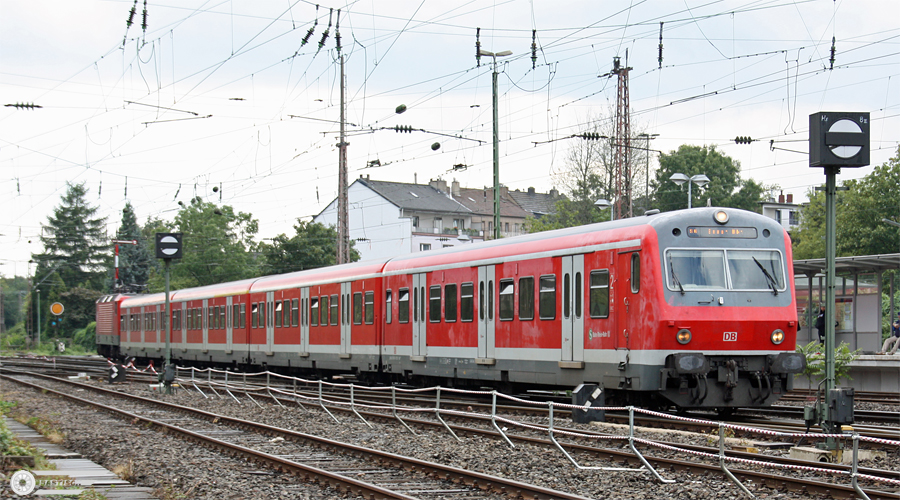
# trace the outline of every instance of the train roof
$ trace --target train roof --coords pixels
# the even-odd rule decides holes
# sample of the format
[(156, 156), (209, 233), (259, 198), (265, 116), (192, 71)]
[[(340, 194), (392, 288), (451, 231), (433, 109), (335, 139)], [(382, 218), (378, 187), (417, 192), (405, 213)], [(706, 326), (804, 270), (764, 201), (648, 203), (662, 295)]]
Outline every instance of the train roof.
[(356, 279), (362, 279), (380, 277), (385, 264), (383, 260), (370, 260), (319, 268), (278, 275), (267, 276), (260, 278), (254, 282), (250, 289), (251, 293), (255, 293), (276, 290), (309, 286), (344, 281), (349, 278)]

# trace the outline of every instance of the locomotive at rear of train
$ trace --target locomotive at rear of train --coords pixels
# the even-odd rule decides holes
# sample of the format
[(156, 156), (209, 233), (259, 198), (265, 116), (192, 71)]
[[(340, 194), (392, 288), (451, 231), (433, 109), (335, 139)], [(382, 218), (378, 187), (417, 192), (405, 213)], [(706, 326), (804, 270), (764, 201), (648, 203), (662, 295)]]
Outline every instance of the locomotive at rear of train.
[[(264, 366), (321, 375), (352, 374), (368, 382), (439, 383), (446, 386), (536, 386), (572, 388), (586, 382), (605, 389), (606, 403), (726, 409), (769, 405), (792, 387), (792, 377), (805, 367), (805, 359), (794, 351), (798, 328), (789, 236), (777, 222), (758, 214), (734, 209), (698, 208), (533, 234), (428, 252), (413, 253), (384, 261), (369, 261), (171, 292), (172, 358), (180, 363)], [(165, 294), (131, 296), (110, 295), (97, 302), (98, 349), (101, 354), (160, 360), (164, 354)]]

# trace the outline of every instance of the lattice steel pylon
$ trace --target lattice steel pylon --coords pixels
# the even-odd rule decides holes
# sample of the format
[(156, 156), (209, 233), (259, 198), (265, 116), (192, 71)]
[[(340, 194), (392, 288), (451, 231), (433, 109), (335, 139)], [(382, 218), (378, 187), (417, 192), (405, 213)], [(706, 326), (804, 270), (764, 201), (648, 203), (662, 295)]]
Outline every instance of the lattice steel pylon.
[(614, 207), (616, 219), (633, 216), (633, 210), (631, 182), (630, 107), (628, 84), (628, 73), (633, 68), (627, 67), (627, 50), (626, 52), (626, 66), (621, 66), (619, 57), (614, 57), (614, 67), (611, 73), (617, 75), (617, 92), (616, 125), (614, 140), (615, 154), (615, 198)]

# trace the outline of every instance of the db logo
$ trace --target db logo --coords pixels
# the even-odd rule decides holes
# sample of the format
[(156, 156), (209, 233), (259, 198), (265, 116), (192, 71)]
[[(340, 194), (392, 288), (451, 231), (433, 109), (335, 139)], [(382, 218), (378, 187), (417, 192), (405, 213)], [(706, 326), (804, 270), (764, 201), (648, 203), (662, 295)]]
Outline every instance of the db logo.
[(723, 341), (737, 341), (738, 332), (724, 332)]
[(10, 483), (13, 492), (19, 495), (27, 495), (34, 491), (36, 484), (34, 476), (29, 472), (25, 470), (19, 470), (12, 475)]

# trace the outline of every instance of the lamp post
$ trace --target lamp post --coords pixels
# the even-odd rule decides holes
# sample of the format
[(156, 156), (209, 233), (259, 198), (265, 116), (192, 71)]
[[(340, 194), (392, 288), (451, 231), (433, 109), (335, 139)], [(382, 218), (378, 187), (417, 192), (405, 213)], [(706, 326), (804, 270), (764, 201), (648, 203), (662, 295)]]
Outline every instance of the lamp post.
[(499, 129), (498, 106), (498, 86), (497, 57), (504, 57), (512, 55), (512, 52), (508, 50), (495, 53), (484, 50), (479, 50), (479, 55), (492, 57), (493, 61), (492, 82), (493, 124), (493, 180), (494, 202), (494, 239), (500, 239), (500, 213), (499, 158)]
[(680, 186), (686, 182), (688, 183), (688, 209), (692, 208), (692, 184), (696, 184), (701, 188), (710, 182), (710, 180), (705, 174), (699, 174), (689, 177), (682, 173), (675, 173), (669, 179), (674, 182), (679, 186)]
[[(605, 199), (598, 199), (594, 204), (598, 209), (603, 210), (612, 206), (612, 203)], [(610, 213), (610, 221), (614, 221), (614, 212), (611, 208)]]

